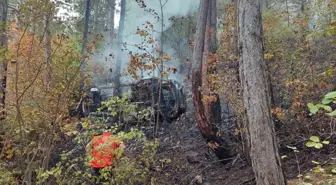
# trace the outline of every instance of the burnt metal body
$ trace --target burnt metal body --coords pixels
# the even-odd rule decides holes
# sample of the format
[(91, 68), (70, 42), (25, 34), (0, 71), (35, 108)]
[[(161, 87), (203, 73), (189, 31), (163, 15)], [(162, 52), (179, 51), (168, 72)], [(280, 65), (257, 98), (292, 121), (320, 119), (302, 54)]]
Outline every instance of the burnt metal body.
[[(131, 91), (127, 101), (138, 104), (138, 110), (142, 110), (150, 108), (154, 108), (156, 114), (159, 113), (161, 118), (166, 121), (170, 122), (177, 118), (186, 111), (186, 101), (184, 89), (184, 86), (178, 82), (170, 79), (162, 81), (161, 101), (158, 102), (160, 90), (160, 86), (159, 79), (154, 77), (150, 78), (144, 78), (139, 80), (134, 83), (126, 85), (122, 85), (122, 91)], [(86, 117), (88, 116), (111, 117), (106, 110), (102, 112), (97, 112), (97, 109), (102, 106), (102, 102), (111, 98), (113, 93), (113, 87), (99, 87), (97, 88), (92, 88), (88, 96), (84, 97), (79, 104), (78, 108), (82, 110), (79, 111)], [(133, 121), (128, 118), (128, 122)]]

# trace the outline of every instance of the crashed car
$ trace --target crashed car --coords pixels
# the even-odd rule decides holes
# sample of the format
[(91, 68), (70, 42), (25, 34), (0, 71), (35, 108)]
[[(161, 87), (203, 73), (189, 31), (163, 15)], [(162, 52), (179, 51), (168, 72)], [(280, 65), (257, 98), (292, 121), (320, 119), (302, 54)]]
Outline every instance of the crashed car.
[[(153, 107), (156, 113), (159, 113), (160, 117), (165, 121), (170, 122), (177, 118), (186, 111), (186, 101), (184, 89), (184, 86), (175, 80), (170, 79), (162, 80), (162, 84), (161, 95), (160, 94), (160, 84), (158, 78), (150, 77), (152, 78), (144, 78), (137, 81), (129, 85), (122, 85), (121, 89), (124, 92), (130, 89), (130, 94), (128, 97), (128, 101), (131, 103), (137, 103), (138, 110), (132, 115), (123, 116), (123, 121), (127, 119), (127, 123), (133, 121), (129, 118), (133, 116), (135, 122), (137, 111), (143, 110)], [(102, 106), (102, 102), (111, 98), (113, 93), (113, 88), (109, 88), (105, 86), (101, 87), (91, 88), (90, 93), (82, 100), (80, 108), (84, 116), (88, 116), (92, 115), (99, 116), (110, 116), (106, 110), (102, 112), (97, 112), (98, 108)], [(160, 103), (158, 103), (159, 97), (161, 97)]]

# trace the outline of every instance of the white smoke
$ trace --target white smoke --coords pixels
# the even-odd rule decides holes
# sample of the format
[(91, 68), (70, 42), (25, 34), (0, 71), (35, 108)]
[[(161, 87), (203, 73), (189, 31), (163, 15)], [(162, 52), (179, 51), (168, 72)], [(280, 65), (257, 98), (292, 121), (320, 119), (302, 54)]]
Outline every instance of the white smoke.
[[(153, 9), (161, 19), (160, 0), (144, 0), (147, 8), (140, 7), (136, 0), (127, 1), (127, 2), (126, 9), (126, 14), (124, 34), (123, 42), (125, 42), (127, 50), (120, 51), (115, 48), (117, 47), (109, 48), (105, 48), (94, 56), (92, 56), (91, 64), (95, 65), (97, 64), (104, 68), (105, 73), (98, 76), (108, 77), (109, 75), (111, 81), (112, 74), (108, 74), (110, 68), (114, 71), (115, 62), (118, 54), (122, 53), (122, 59), (121, 72), (126, 71), (129, 61), (129, 52), (136, 53), (141, 53), (146, 52), (133, 46), (142, 43), (142, 38), (136, 34), (137, 28), (143, 29), (145, 27), (142, 25), (148, 21), (153, 24), (155, 32), (154, 35), (156, 44), (160, 45), (161, 24), (161, 20), (158, 20), (156, 16), (146, 10)], [(192, 12), (196, 12), (199, 5), (199, 0), (161, 0), (165, 4), (163, 8), (163, 23), (164, 21), (163, 31), (167, 30), (171, 26), (172, 22), (168, 19), (174, 16), (177, 17), (185, 16)], [(171, 66), (178, 66), (179, 64), (174, 50), (169, 48), (165, 48), (163, 53), (167, 53), (173, 60), (167, 64)], [(168, 77), (181, 82), (183, 76), (177, 72), (176, 74), (170, 73)], [(109, 83), (109, 79), (100, 79), (96, 77), (95, 78), (96, 83), (103, 84)], [(129, 77), (122, 77), (121, 79), (122, 83), (128, 83), (132, 79)], [(120, 18), (120, 12), (117, 11), (115, 17)], [(152, 53), (154, 48), (149, 47), (150, 48), (146, 51)], [(116, 29), (119, 24), (119, 20), (115, 21)], [(120, 9), (118, 0), (116, 10)], [(111, 51), (115, 57), (114, 58), (110, 57)], [(147, 76), (147, 73), (143, 74)]]

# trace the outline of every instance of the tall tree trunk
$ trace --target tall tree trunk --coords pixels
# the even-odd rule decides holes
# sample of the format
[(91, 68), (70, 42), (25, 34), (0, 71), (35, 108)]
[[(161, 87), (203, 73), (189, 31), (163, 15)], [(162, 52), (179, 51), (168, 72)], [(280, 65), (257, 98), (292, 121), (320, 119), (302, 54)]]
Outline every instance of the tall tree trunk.
[(287, 19), (287, 25), (289, 28), (290, 24), (290, 15), (288, 1), (289, 0), (285, 0), (286, 7)]
[(86, 0), (85, 10), (84, 21), (83, 37), (82, 50), (82, 54), (83, 58), (80, 65), (81, 72), (81, 76), (80, 91), (82, 92), (84, 88), (84, 79), (85, 75), (84, 71), (86, 68), (86, 60), (87, 50), (86, 46), (87, 42), (88, 29), (90, 14), (91, 4), (91, 0)]
[(108, 23), (107, 26), (108, 24), (107, 42), (108, 46), (111, 50), (112, 52), (112, 48), (113, 44), (112, 44), (114, 36), (114, 23), (115, 7), (115, 0), (108, 0), (109, 11), (108, 12), (108, 20), (107, 18)]
[(261, 0), (239, 0), (239, 45), (241, 58), (240, 59), (240, 67), (241, 83), (243, 91), (243, 100), (247, 119), (245, 124), (248, 130), (250, 145), (250, 155), (256, 179), (257, 185), (282, 185), (286, 184), (281, 165), (281, 161), (278, 152), (278, 147), (275, 136), (275, 130), (272, 121), (270, 103), (270, 94), (268, 86), (268, 80), (266, 71), (267, 67), (263, 55), (264, 50), (262, 25), (261, 6)]
[(121, 94), (121, 90), (120, 83), (121, 85), (120, 79), (120, 75), (122, 58), (123, 54), (122, 50), (123, 42), (123, 36), (125, 23), (126, 9), (126, 0), (121, 0), (120, 5), (121, 8), (120, 13), (120, 18), (118, 30), (118, 45), (117, 43), (118, 49), (117, 58), (115, 74), (114, 80), (116, 88), (115, 87), (115, 92), (114, 96), (120, 96)]
[(45, 33), (44, 37), (45, 45), (45, 49), (46, 67), (46, 73), (45, 78), (46, 84), (47, 86), (45, 87), (49, 88), (51, 77), (51, 71), (52, 59), (51, 54), (52, 56), (51, 39), (51, 32), (50, 27), (51, 17), (54, 16), (50, 13), (46, 13), (49, 15), (45, 15)]
[(209, 3), (209, 0), (201, 0), (199, 10), (197, 21), (197, 25), (195, 37), (194, 48), (192, 70), (192, 82), (193, 102), (195, 110), (196, 115), (196, 119), (199, 129), (200, 127), (201, 133), (205, 136), (209, 136), (212, 134), (210, 120), (208, 120), (205, 114), (205, 108), (202, 102), (201, 92), (202, 82), (202, 71), (201, 73), (203, 58), (204, 46), (206, 27), (207, 15)]
[(0, 119), (4, 119), (5, 117), (5, 109), (6, 91), (7, 77), (6, 72), (7, 74), (7, 62), (5, 57), (5, 53), (7, 49), (7, 40), (6, 29), (8, 5), (8, 1), (6, 0), (1, 0), (0, 3), (0, 20), (2, 24), (1, 23), (0, 32), (0, 46), (3, 50), (0, 54), (1, 58), (0, 63), (0, 77), (1, 85), (0, 94), (1, 92), (0, 99), (0, 111), (1, 111), (0, 115)]
[(97, 34), (101, 33), (101, 28), (99, 22), (99, 14), (98, 14), (100, 6), (99, 7), (100, 3), (97, 1), (93, 1), (93, 5), (92, 6), (94, 10), (93, 18), (94, 22), (93, 25), (94, 23), (94, 33)]
[[(205, 44), (204, 48), (205, 54), (205, 64), (203, 64), (207, 66), (207, 74), (216, 74), (216, 66), (211, 63), (208, 62), (208, 58), (214, 57), (215, 52), (216, 54), (217, 48), (217, 15), (216, 8), (217, 10), (216, 0), (210, 0), (209, 3), (206, 28), (205, 39)], [(217, 100), (213, 102), (209, 102), (207, 106), (207, 113), (212, 126), (213, 126), (213, 129), (218, 130), (214, 128), (218, 125), (222, 123), (220, 99), (218, 95), (215, 91), (211, 86), (208, 85), (211, 83), (207, 83), (207, 85), (210, 91), (210, 96), (215, 96)]]
[(304, 13), (305, 9), (305, 6), (306, 0), (301, 0), (300, 4), (301, 2), (301, 9), (300, 7), (301, 13)]
[(205, 106), (202, 101), (202, 91), (201, 93), (202, 85), (202, 70), (204, 51), (207, 16), (210, 5), (210, 1), (214, 0), (201, 0), (198, 14), (196, 31), (193, 57), (192, 70), (192, 92), (193, 98), (192, 96), (196, 117), (196, 121), (199, 128), (203, 136), (208, 144), (213, 150), (217, 156), (221, 159), (232, 157), (227, 150), (223, 147), (224, 143), (218, 138), (209, 118), (206, 114), (205, 110)]

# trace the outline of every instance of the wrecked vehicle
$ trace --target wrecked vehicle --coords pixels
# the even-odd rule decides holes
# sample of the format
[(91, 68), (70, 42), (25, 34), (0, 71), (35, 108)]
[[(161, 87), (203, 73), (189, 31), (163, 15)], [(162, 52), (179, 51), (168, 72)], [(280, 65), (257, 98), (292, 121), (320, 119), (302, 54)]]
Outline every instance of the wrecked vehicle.
[[(130, 122), (137, 122), (137, 114), (142, 110), (152, 110), (154, 107), (155, 114), (151, 113), (152, 120), (156, 118), (157, 113), (159, 113), (161, 119), (170, 122), (177, 118), (186, 111), (186, 99), (184, 90), (184, 86), (175, 80), (170, 79), (162, 80), (161, 101), (158, 103), (160, 91), (160, 86), (159, 79), (154, 77), (149, 78), (144, 78), (137, 81), (131, 84), (125, 85), (121, 85), (122, 92), (131, 91), (127, 99), (129, 103), (137, 104), (137, 110), (121, 117), (116, 115), (112, 120), (116, 121), (117, 118), (119, 121)], [(96, 111), (102, 106), (102, 102), (108, 100), (112, 98), (113, 91), (112, 87), (103, 86), (101, 87), (92, 88), (86, 97), (82, 99), (79, 105), (80, 112), (86, 117), (90, 116), (107, 117), (111, 119), (112, 115), (108, 113), (107, 109), (103, 109), (102, 111)]]

